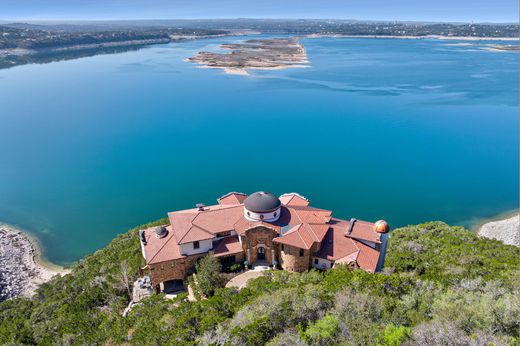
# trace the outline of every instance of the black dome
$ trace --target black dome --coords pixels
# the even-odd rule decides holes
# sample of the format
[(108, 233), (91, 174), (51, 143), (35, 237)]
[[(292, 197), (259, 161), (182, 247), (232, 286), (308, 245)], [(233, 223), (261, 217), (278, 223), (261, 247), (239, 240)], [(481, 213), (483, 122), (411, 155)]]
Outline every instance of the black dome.
[(280, 200), (273, 194), (269, 192), (259, 191), (261, 192), (256, 192), (250, 195), (245, 199), (244, 204), (245, 208), (253, 212), (262, 213), (270, 212), (275, 210), (279, 208), (281, 204)]
[(165, 227), (163, 226), (156, 226), (154, 230), (157, 237), (162, 238), (166, 236), (167, 235), (167, 231)]

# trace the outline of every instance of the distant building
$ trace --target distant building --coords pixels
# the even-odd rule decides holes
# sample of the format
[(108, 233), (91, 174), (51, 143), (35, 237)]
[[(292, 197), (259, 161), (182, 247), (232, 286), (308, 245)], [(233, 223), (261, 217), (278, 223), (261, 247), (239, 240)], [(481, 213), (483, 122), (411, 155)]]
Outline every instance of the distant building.
[(208, 206), (199, 203), (196, 208), (168, 213), (170, 225), (154, 227), (140, 231), (141, 247), (147, 265), (141, 270), (151, 276), (153, 286), (184, 280), (200, 257), (210, 252), (224, 263), (234, 263), (245, 262), (251, 265), (261, 264), (277, 266), (285, 270), (299, 272), (312, 268), (329, 269), (339, 263), (373, 272), (381, 270), (385, 257), (389, 227), (385, 221), (381, 220), (374, 223), (353, 219), (349, 221), (333, 218), (330, 211), (309, 206), (309, 200), (296, 193), (283, 194), (279, 198), (269, 192), (257, 192), (248, 196), (242, 193), (232, 192), (218, 198), (218, 205)]

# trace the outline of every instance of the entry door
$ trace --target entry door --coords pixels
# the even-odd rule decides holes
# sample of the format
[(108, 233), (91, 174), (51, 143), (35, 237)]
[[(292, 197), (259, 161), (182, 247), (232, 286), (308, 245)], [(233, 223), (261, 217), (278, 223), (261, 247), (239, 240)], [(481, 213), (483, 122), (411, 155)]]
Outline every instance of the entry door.
[(265, 248), (263, 247), (259, 247), (257, 250), (257, 259), (260, 260), (265, 260)]

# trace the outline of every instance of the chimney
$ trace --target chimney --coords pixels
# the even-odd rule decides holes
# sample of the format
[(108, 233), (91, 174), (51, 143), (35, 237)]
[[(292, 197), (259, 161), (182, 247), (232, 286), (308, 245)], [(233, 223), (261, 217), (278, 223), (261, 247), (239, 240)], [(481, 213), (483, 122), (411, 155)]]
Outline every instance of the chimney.
[(201, 203), (197, 203), (199, 204), (196, 204), (196, 206), (198, 210), (198, 211), (202, 211), (206, 210), (203, 208), (205, 208), (205, 204)]
[(350, 221), (349, 227), (345, 235), (347, 235), (347, 236), (351, 234), (355, 223), (358, 220), (354, 218), (351, 218)]
[(140, 230), (139, 232), (139, 236), (141, 241), (143, 244), (143, 245), (147, 245), (147, 242), (145, 236), (145, 230)]

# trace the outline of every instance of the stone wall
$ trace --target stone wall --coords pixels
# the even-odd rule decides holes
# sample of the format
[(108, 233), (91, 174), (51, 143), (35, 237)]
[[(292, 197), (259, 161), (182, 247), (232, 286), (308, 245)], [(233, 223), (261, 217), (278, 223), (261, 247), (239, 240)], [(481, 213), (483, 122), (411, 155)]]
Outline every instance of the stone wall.
[(303, 250), (303, 256), (300, 256), (300, 249), (295, 247), (290, 246), (283, 244), (283, 251), (280, 245), (280, 264), (283, 269), (288, 271), (301, 272), (308, 270), (311, 266), (312, 253), (314, 253), (314, 248), (311, 248), (311, 250)]
[[(242, 244), (244, 251), (246, 254), (246, 258), (252, 265), (258, 260), (257, 256), (259, 247), (265, 247), (265, 261), (270, 264), (272, 263), (272, 250), (275, 248), (272, 240), (277, 234), (275, 230), (263, 226), (259, 226), (250, 229), (245, 232), (245, 236), (242, 239)], [(248, 252), (250, 257), (251, 258), (247, 259)]]
[(206, 255), (206, 253), (201, 254), (193, 255), (185, 258), (169, 261), (148, 265), (148, 270), (143, 270), (151, 276), (152, 285), (155, 286), (162, 282), (170, 280), (184, 280), (191, 269), (193, 269), (197, 260), (198, 259)]

